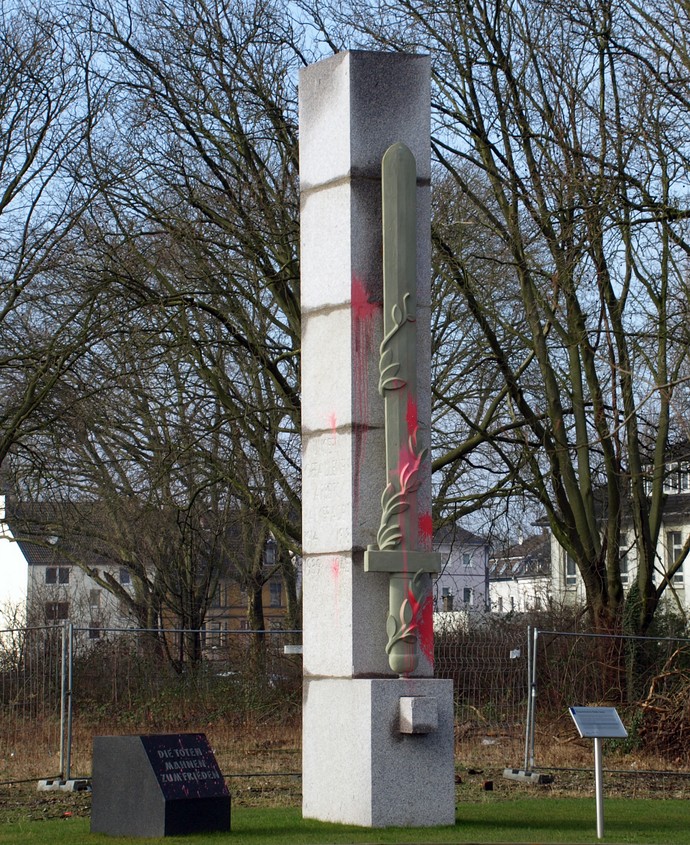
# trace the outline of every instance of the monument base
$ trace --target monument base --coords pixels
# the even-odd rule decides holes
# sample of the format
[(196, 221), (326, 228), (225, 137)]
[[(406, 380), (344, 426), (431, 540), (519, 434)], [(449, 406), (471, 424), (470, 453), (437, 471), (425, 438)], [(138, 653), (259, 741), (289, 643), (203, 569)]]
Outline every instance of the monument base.
[(373, 827), (401, 826), (418, 827), (454, 825), (455, 818), (453, 681), (429, 678), (371, 679), (305, 678), (303, 716), (303, 816), (323, 821)]

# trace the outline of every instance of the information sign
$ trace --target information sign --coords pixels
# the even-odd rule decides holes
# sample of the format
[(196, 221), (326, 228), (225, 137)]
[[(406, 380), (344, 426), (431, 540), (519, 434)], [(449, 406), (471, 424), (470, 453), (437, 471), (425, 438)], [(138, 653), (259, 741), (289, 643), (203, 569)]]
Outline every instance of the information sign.
[(592, 738), (594, 742), (596, 811), (597, 817), (597, 836), (600, 840), (604, 835), (602, 743), (602, 739), (625, 739), (628, 734), (615, 708), (610, 707), (593, 706), (589, 707), (570, 707), (569, 710), (580, 736), (584, 738)]
[(599, 706), (590, 706), (588, 707), (569, 707), (570, 712), (580, 736), (584, 738), (606, 738), (621, 739), (626, 738), (628, 734), (615, 708)]

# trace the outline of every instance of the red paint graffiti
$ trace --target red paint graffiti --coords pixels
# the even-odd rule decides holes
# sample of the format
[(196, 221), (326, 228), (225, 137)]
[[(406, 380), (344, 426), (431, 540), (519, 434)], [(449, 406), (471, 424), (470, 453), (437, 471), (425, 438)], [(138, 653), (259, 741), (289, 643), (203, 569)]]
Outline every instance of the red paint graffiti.
[(419, 541), (420, 547), (431, 550), (433, 538), (433, 519), (431, 513), (427, 512), (420, 515), (418, 519), (418, 523)]
[(416, 453), (409, 446), (405, 446), (400, 450), (398, 475), (400, 484), (400, 489), (402, 493), (412, 493), (416, 491), (419, 485), (418, 474), (421, 464), (422, 456)]
[(354, 320), (368, 321), (375, 315), (378, 307), (377, 304), (369, 301), (367, 292), (361, 279), (353, 275), (351, 286), (351, 304)]
[[(433, 600), (431, 592), (427, 592), (418, 602), (413, 592), (408, 585), (407, 594), (407, 600), (412, 611), (412, 618), (408, 627), (409, 634), (416, 635), (420, 651), (425, 657), (432, 667), (434, 662), (433, 615)], [(403, 612), (401, 607), (401, 619), (404, 623)], [(413, 651), (410, 658), (413, 660)]]

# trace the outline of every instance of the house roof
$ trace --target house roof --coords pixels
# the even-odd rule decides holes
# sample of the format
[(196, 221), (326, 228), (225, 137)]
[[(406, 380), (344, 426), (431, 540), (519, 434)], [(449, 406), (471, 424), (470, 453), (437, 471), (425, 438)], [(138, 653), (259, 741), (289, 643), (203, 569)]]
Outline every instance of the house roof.
[(39, 545), (33, 542), (24, 540), (18, 540), (17, 544), (21, 551), (25, 559), (30, 566), (58, 566), (69, 565), (72, 563), (63, 556), (58, 548), (50, 546)]
[[(29, 566), (70, 566), (78, 564), (97, 568), (130, 564), (130, 558), (122, 558), (121, 548), (116, 541), (110, 542), (114, 527), (121, 526), (126, 535), (123, 541), (127, 549), (140, 530), (149, 532), (149, 536), (155, 536), (161, 513), (145, 506), (137, 508), (135, 503), (123, 500), (123, 508), (111, 515), (101, 502), (88, 501), (79, 503), (19, 502), (15, 500), (7, 503), (6, 520)], [(218, 543), (201, 562), (210, 562), (218, 566), (221, 577), (232, 577), (237, 567), (236, 559), (243, 551), (240, 518), (229, 520)], [(176, 515), (171, 511), (167, 511), (168, 518)]]
[(503, 580), (532, 577), (550, 577), (550, 538), (544, 534), (539, 534), (526, 539), (522, 542), (506, 548), (489, 559), (489, 580)]
[(663, 515), (665, 519), (676, 516), (686, 516), (690, 514), (690, 494), (684, 493), (672, 493), (665, 496), (663, 507)]
[(456, 524), (451, 523), (442, 526), (434, 532), (434, 545), (479, 546), (488, 545), (487, 539), (479, 535), (465, 529)]

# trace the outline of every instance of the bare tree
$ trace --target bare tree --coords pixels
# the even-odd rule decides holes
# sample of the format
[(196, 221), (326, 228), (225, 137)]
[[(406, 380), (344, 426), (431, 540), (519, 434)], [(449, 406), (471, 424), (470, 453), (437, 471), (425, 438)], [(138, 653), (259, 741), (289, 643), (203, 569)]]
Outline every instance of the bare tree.
[[(577, 563), (585, 584), (589, 609), (596, 629), (647, 631), (661, 596), (688, 549), (669, 566), (656, 555), (663, 517), (665, 463), (674, 440), (673, 409), (686, 369), (687, 226), (686, 147), (688, 110), (683, 104), (687, 77), (678, 3), (638, 3), (632, 10), (606, 0), (524, 0), (512, 4), (390, 1), (379, 4), (375, 17), (366, 3), (330, 10), (363, 44), (429, 52), (433, 56), (434, 149), (449, 199), (434, 228), (438, 280), (443, 287), (444, 383), (437, 384), (437, 421), (446, 443), (454, 433), (458, 443), (435, 457), (442, 491), (460, 490), (479, 473), (484, 488), (469, 495), (480, 505), (488, 492), (519, 494), (539, 503), (559, 543)], [(637, 563), (637, 581), (625, 600), (620, 575), (621, 541), (627, 530), (632, 533)], [(465, 336), (451, 335), (455, 313)], [(463, 224), (480, 236), (471, 245)]]
[(212, 565), (231, 551), (198, 546), (225, 534), (210, 527), (241, 515), (250, 545), (236, 567), (255, 603), (248, 608), (254, 624), (259, 624), (261, 586), (274, 571), (261, 565), (261, 539), (272, 535), (281, 551), (276, 567), (284, 574), (292, 620), (298, 619), (294, 562), (300, 546), (298, 221), (295, 70), (304, 61), (285, 12), (266, 4), (133, 3), (111, 4), (96, 1), (82, 5), (78, 34), (99, 58), (90, 67), (88, 83), (107, 106), (101, 126), (92, 129), (79, 175), (93, 198), (77, 232), (79, 277), (100, 293), (101, 334), (61, 387), (58, 397), (75, 410), (56, 419), (48, 435), (34, 437), (32, 453), (21, 456), (22, 473), (36, 483), (32, 494), (82, 508), (99, 500), (104, 534), (138, 581), (135, 599), (119, 589), (143, 625), (171, 612), (184, 627), (198, 627), (215, 588)]
[(236, 483), (232, 492), (263, 519), (280, 544), (299, 550), (299, 404), (298, 363), (300, 326), (297, 247), (298, 217), (295, 70), (303, 60), (285, 15), (269, 4), (150, 3), (144, 0), (134, 4), (92, 4), (88, 24), (92, 37), (97, 39), (113, 91), (113, 124), (117, 131), (92, 147), (94, 186), (101, 192), (101, 212), (93, 217), (94, 233), (110, 281), (129, 303), (164, 314), (198, 375), (216, 396), (237, 441), (256, 468), (253, 484)]
[(97, 121), (100, 97), (97, 86), (86, 98), (85, 76), (90, 56), (74, 42), (65, 20), (45, 7), (18, 2), (3, 6), (0, 16), (0, 210), (0, 384), (4, 400), (0, 406), (0, 464), (12, 445), (59, 414), (52, 389), (87, 347), (93, 327), (96, 290), (86, 288), (66, 271), (74, 259), (74, 231), (90, 198), (77, 178), (90, 130)]
[[(16, 473), (22, 501), (33, 501), (37, 507), (24, 508), (24, 525), (18, 516), (14, 522), (25, 536), (61, 536), (70, 559), (115, 596), (143, 628), (175, 627), (187, 631), (171, 652), (171, 642), (156, 635), (177, 666), (201, 658), (201, 630), (220, 580), (234, 576), (244, 587), (258, 554), (261, 561), (267, 529), (247, 512), (228, 479), (236, 470), (232, 460), (241, 449), (217, 399), (197, 375), (193, 364), (167, 327), (149, 318), (135, 323), (130, 313), (129, 326), (95, 344), (70, 375), (101, 385), (89, 398), (82, 393), (77, 406), (33, 441), (41, 460), (33, 465), (25, 451), (16, 456)], [(118, 573), (128, 571), (134, 589), (122, 585)], [(264, 581), (275, 573), (266, 571)]]

